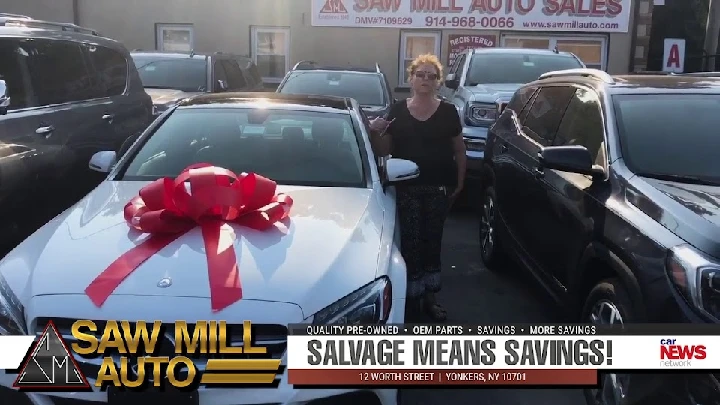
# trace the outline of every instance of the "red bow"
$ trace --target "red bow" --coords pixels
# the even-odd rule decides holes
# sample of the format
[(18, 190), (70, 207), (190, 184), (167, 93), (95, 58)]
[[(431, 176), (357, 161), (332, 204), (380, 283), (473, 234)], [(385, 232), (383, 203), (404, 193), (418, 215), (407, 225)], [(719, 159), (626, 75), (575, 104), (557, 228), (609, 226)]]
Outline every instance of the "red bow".
[[(85, 292), (96, 306), (101, 307), (117, 287), (146, 260), (196, 226), (201, 226), (207, 259), (212, 311), (217, 312), (240, 300), (242, 295), (237, 261), (233, 245), (222, 251), (218, 250), (221, 228), (226, 223), (234, 223), (257, 230), (265, 230), (287, 217), (293, 202), (290, 196), (276, 193), (276, 182), (253, 173), (237, 175), (229, 170), (205, 164), (188, 166), (176, 179), (161, 178), (142, 188), (137, 196), (127, 203), (124, 209), (124, 215), (128, 225), (139, 231), (151, 234), (149, 238), (123, 254), (90, 283)], [(190, 193), (185, 187), (186, 180), (190, 183)]]

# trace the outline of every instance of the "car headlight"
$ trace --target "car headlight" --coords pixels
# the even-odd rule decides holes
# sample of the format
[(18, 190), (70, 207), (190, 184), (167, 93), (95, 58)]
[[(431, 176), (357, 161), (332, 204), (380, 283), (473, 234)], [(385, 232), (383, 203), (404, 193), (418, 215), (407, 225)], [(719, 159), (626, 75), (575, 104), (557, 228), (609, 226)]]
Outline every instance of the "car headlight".
[(0, 276), (0, 335), (27, 335), (27, 328), (25, 322), (24, 309), (18, 298), (10, 288), (3, 276)]
[(706, 315), (720, 321), (720, 263), (688, 245), (681, 245), (671, 249), (667, 262), (666, 268), (671, 279), (686, 299)]
[(386, 277), (382, 277), (346, 296), (315, 314), (313, 320), (313, 324), (372, 324), (385, 323), (388, 319), (390, 312), (392, 300), (392, 289), (390, 280)]
[(484, 103), (469, 103), (465, 109), (465, 119), (468, 124), (474, 126), (488, 126), (495, 122), (499, 114), (498, 106), (494, 104)]

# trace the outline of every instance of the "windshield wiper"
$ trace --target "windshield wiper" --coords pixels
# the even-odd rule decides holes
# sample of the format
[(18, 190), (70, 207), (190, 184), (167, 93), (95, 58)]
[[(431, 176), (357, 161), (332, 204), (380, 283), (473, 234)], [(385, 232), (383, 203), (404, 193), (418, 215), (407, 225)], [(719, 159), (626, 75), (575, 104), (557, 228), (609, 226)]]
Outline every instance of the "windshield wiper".
[(704, 185), (715, 186), (720, 186), (720, 180), (711, 180), (706, 178), (694, 176), (678, 175), (670, 174), (648, 173), (636, 173), (637, 176), (649, 178), (666, 181), (671, 181), (690, 184)]

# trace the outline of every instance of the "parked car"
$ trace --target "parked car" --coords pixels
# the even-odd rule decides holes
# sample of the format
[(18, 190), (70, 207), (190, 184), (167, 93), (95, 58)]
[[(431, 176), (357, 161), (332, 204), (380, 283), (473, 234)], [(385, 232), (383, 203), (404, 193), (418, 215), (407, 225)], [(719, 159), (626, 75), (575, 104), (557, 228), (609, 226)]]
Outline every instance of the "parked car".
[(355, 98), (369, 119), (388, 114), (390, 107), (395, 100), (387, 78), (378, 65), (371, 69), (359, 67), (334, 67), (322, 66), (312, 61), (303, 61), (296, 64), (291, 71), (287, 73), (277, 89), (277, 93), (290, 94), (305, 94), (328, 95)]
[(152, 120), (152, 101), (145, 92), (128, 51), (121, 43), (101, 36), (93, 30), (73, 25), (33, 19), (25, 16), (0, 14), (0, 138), (0, 251), (13, 246), (40, 226), (81, 198), (103, 179), (87, 168), (87, 161), (96, 152), (102, 150), (117, 150), (128, 137), (143, 131)]
[[(714, 129), (720, 126), (720, 80), (677, 75), (644, 75), (611, 76), (599, 70), (581, 69), (546, 73), (538, 80), (522, 86), (490, 129), (484, 163), (484, 196), (480, 226), (481, 258), (489, 268), (506, 272), (509, 257), (529, 271), (541, 286), (560, 302), (575, 320), (592, 323), (718, 323), (720, 318), (720, 291), (717, 286), (720, 269), (720, 165), (716, 164), (720, 141)], [(653, 394), (663, 399), (682, 398), (677, 404), (718, 404), (720, 396), (717, 374), (685, 374), (681, 376), (607, 375), (602, 380), (603, 390), (586, 390), (588, 404), (635, 404)]]
[(467, 49), (459, 55), (449, 70), (439, 94), (444, 99), (455, 104), (462, 118), (463, 132), (467, 153), (467, 175), (469, 182), (476, 183), (481, 179), (482, 164), (488, 129), (494, 122), (515, 91), (525, 83), (536, 80), (542, 73), (557, 70), (586, 67), (574, 54), (547, 50), (504, 48)]
[[(387, 160), (387, 177), (380, 174), (372, 157), (367, 129), (356, 101), (347, 98), (300, 96), (271, 93), (204, 94), (181, 102), (155, 121), (121, 158), (112, 151), (99, 152), (90, 160), (90, 168), (110, 174), (98, 188), (14, 249), (0, 264), (0, 278), (7, 287), (0, 292), (13, 297), (0, 297), (0, 304), (22, 306), (2, 309), (25, 315), (3, 329), (26, 335), (40, 332), (50, 318), (65, 337), (71, 341), (70, 326), (75, 319), (97, 319), (99, 311), (84, 292), (91, 279), (138, 242), (125, 224), (124, 207), (147, 184), (165, 176), (177, 177), (189, 164), (208, 163), (238, 172), (255, 172), (278, 182), (278, 192), (289, 194), (294, 201), (285, 231), (250, 232), (233, 224), (239, 236), (236, 245), (243, 291), (242, 299), (223, 310), (223, 319), (254, 322), (258, 345), (266, 347), (270, 355), (280, 359), (285, 352), (288, 323), (345, 324), (403, 323), (405, 308), (406, 270), (395, 236), (397, 232), (394, 187), (385, 187), (420, 175), (416, 163), (395, 158)], [(217, 319), (210, 305), (205, 251), (191, 246), (202, 246), (202, 232), (189, 232), (144, 263), (103, 303), (102, 312), (113, 319)], [(325, 402), (397, 405), (397, 389), (293, 390), (282, 377), (278, 389), (208, 389), (201, 385), (200, 405), (314, 402)], [(32, 395), (35, 401), (51, 402), (68, 395), (61, 393), (14, 393), (7, 403), (23, 403), (24, 395)], [(97, 360), (75, 357), (87, 378), (92, 380), (100, 370)], [(73, 400), (104, 401), (108, 394), (104, 392), (72, 392)], [(17, 376), (0, 372), (0, 387), (11, 387)], [(158, 290), (157, 279), (172, 277), (172, 287)], [(74, 277), (57, 269), (72, 269)], [(316, 247), (321, 234), (322, 250)]]
[(263, 91), (265, 86), (254, 62), (248, 57), (219, 52), (204, 54), (199, 54), (194, 52), (184, 53), (149, 51), (136, 50), (131, 53), (146, 91), (152, 97), (154, 105), (154, 114), (159, 115), (184, 98), (203, 93), (215, 93), (231, 91)]

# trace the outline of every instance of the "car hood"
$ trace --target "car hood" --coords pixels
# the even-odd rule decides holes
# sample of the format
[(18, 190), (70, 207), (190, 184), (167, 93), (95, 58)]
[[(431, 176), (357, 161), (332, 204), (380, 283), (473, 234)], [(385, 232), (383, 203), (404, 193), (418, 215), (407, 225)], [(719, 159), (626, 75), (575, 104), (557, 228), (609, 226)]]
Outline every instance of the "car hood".
[[(373, 280), (376, 275), (381, 233), (382, 214), (372, 189), (344, 188), (282, 187), (278, 190), (291, 196), (294, 201), (289, 220), (265, 232), (234, 226), (236, 237), (235, 247), (244, 299), (292, 303), (301, 307), (306, 315), (312, 314)], [(106, 181), (77, 204), (43, 227), (20, 245), (0, 262), (0, 273), (22, 301), (38, 296), (64, 294), (83, 294), (86, 287), (111, 263), (145, 237), (130, 230), (123, 217), (123, 207), (147, 182), (120, 182)], [(167, 297), (209, 297), (208, 272), (201, 231), (196, 227), (140, 265), (115, 291), (112, 295)], [(169, 287), (159, 288), (159, 281), (169, 277), (172, 282)]]
[(186, 92), (174, 89), (157, 89), (153, 88), (151, 89), (146, 88), (145, 91), (150, 96), (152, 100), (154, 105), (162, 105), (171, 104), (176, 102), (182, 99), (196, 95), (202, 93), (198, 92)]
[(691, 184), (647, 178), (642, 179), (669, 199), (668, 204), (676, 203), (688, 211), (683, 213), (669, 207), (663, 211), (662, 221), (665, 226), (693, 245), (709, 254), (720, 258), (720, 187), (715, 186)]
[(501, 99), (505, 99), (509, 100), (517, 89), (518, 89), (524, 84), (504, 83), (499, 83), (495, 84), (489, 84), (485, 85), (481, 84), (474, 86), (468, 86), (467, 88), (470, 93), (477, 98), (491, 98), (493, 102)]

